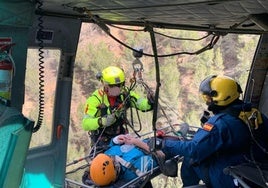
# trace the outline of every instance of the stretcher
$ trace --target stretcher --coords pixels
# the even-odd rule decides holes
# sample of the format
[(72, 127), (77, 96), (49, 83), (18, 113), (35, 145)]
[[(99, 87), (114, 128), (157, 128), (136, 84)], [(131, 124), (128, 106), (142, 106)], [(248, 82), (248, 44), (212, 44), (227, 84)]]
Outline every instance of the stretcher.
[[(90, 164), (91, 159), (97, 154), (95, 152), (94, 154), (90, 154), (89, 156), (76, 160), (71, 163), (67, 164), (67, 167), (73, 165), (77, 163), (82, 163), (84, 164), (78, 166), (75, 168), (71, 170), (66, 172), (65, 187), (66, 188), (85, 188), (92, 187), (96, 188), (99, 186), (94, 185), (93, 182), (88, 181), (87, 183), (83, 183), (82, 178), (83, 176), (87, 176), (88, 171)], [(142, 175), (130, 181), (119, 180), (112, 185), (107, 186), (104, 188), (122, 188), (131, 187), (133, 188), (148, 187), (152, 179), (161, 174), (163, 174), (163, 170), (161, 170), (159, 165), (146, 172)], [(197, 129), (197, 127), (189, 127), (191, 128), (186, 130), (189, 130), (182, 134), (181, 133), (177, 134), (174, 137), (171, 132), (166, 131), (165, 133), (169, 133), (165, 137), (171, 138), (175, 138), (179, 140), (182, 139), (191, 139), (191, 138), (194, 134), (194, 133)], [(173, 158), (168, 160), (173, 160), (177, 161), (177, 164), (181, 162), (182, 162), (183, 158), (182, 156), (174, 156)], [(143, 134), (142, 137), (146, 136), (148, 137), (149, 133)], [(105, 151), (99, 151), (98, 149), (97, 153), (103, 152)], [(161, 130), (163, 130), (168, 127), (165, 127)], [(187, 126), (189, 126), (188, 123)], [(72, 175), (75, 174), (77, 175)]]
[[(147, 187), (146, 185), (150, 184), (150, 180), (161, 174), (160, 166), (159, 165), (146, 172), (142, 175), (130, 181), (126, 181), (122, 180), (117, 181), (113, 184), (108, 186), (104, 186), (101, 188), (130, 188), (128, 187), (134, 188)], [(89, 188), (99, 188), (91, 182), (92, 183), (91, 186), (89, 181), (87, 184), (77, 181), (73, 180), (69, 178), (66, 178), (65, 181), (65, 188)], [(183, 159), (184, 158), (180, 156), (176, 156), (172, 159), (176, 159), (176, 160), (179, 164)], [(84, 170), (84, 172), (86, 172), (89, 166), (88, 165), (84, 165), (80, 167), (79, 170)]]

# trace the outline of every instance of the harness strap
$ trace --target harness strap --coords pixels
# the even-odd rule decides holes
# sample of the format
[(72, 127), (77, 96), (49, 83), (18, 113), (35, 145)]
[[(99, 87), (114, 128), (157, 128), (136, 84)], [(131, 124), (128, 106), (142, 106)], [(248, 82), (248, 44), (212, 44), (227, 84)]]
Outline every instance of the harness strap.
[(129, 162), (128, 162), (122, 158), (116, 155), (115, 158), (115, 160), (119, 162), (120, 164), (127, 168), (131, 170), (139, 177), (145, 174), (139, 170), (139, 169), (135, 167)]
[(260, 124), (264, 123), (263, 122), (260, 111), (258, 109), (254, 108), (252, 108), (250, 104), (245, 104), (241, 110), (237, 110), (232, 108), (228, 108), (222, 111), (224, 113), (226, 113), (233, 116), (238, 118), (242, 120), (246, 125), (250, 125), (250, 128), (254, 129), (258, 129)]
[(251, 111), (246, 112), (242, 111), (240, 112), (239, 117), (241, 119), (247, 124), (250, 124), (251, 128), (256, 129), (258, 129), (260, 124), (264, 123), (263, 122), (261, 115), (261, 114), (256, 108), (252, 108)]

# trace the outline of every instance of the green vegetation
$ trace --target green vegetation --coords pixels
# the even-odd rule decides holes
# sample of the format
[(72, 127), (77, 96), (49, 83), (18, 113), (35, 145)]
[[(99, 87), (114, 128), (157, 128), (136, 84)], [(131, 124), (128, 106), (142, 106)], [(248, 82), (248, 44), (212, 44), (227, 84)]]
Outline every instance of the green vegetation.
[[(207, 76), (213, 74), (224, 74), (236, 78), (241, 84), (242, 88), (245, 88), (247, 76), (257, 43), (258, 36), (252, 35), (240, 35), (230, 34), (220, 38), (218, 42), (213, 48), (198, 55), (179, 55), (162, 58), (159, 58), (160, 70), (160, 92), (158, 118), (157, 126), (165, 126), (176, 123), (185, 122), (195, 126), (199, 126), (199, 117), (206, 108), (199, 96), (198, 89), (200, 82)], [(96, 37), (85, 39), (79, 43), (75, 64), (70, 126), (68, 155), (67, 162), (86, 156), (88, 153), (90, 143), (87, 132), (83, 131), (81, 126), (81, 122), (83, 115), (83, 109), (86, 98), (99, 86), (99, 82), (95, 78), (96, 73), (109, 65), (117, 65), (124, 68), (127, 78), (127, 85), (130, 85), (129, 80), (133, 75), (132, 63), (135, 58), (132, 55), (132, 51), (113, 41), (107, 36), (100, 32), (99, 34), (95, 33)], [(199, 50), (210, 42), (210, 37), (199, 41), (179, 40), (169, 38), (156, 34), (156, 38), (158, 50), (158, 55), (169, 54), (180, 52), (193, 52)], [(116, 33), (119, 39), (134, 48), (143, 48), (144, 52), (148, 54), (152, 54), (150, 35), (146, 32), (135, 32), (129, 31), (111, 30), (112, 33)], [(26, 86), (27, 100), (34, 102), (36, 107), (39, 99), (34, 98), (39, 90), (31, 85), (38, 85), (37, 72), (37, 56), (36, 52), (30, 52), (28, 58), (28, 70)], [(156, 89), (156, 72), (154, 58), (152, 57), (144, 56), (140, 59), (143, 64), (142, 80), (154, 90)], [(207, 34), (200, 32), (181, 31), (157, 29), (156, 31), (170, 36), (184, 38), (201, 38)], [(180, 184), (180, 178), (167, 178), (161, 175), (153, 180), (154, 187), (178, 187)], [(142, 129), (141, 134), (147, 132), (152, 131), (152, 112), (139, 113), (142, 124)], [(49, 108), (52, 109), (54, 99), (55, 85), (45, 96), (53, 99), (46, 98), (46, 101), (50, 101)], [(54, 58), (49, 61), (50, 67), (45, 71), (51, 71), (56, 72), (55, 65), (59, 61)], [(135, 89), (142, 95), (146, 96), (146, 91), (139, 82)], [(136, 111), (133, 110), (135, 129), (139, 128)], [(50, 129), (52, 116), (46, 117), (47, 129)], [(29, 112), (36, 120), (37, 108), (32, 108), (33, 111)], [(54, 56), (58, 57), (60, 52), (47, 53), (49, 57)], [(82, 174), (72, 176), (72, 178), (80, 181)], [(43, 136), (38, 135), (38, 139)], [(86, 24), (88, 28), (90, 24)], [(42, 143), (44, 139), (40, 139)]]

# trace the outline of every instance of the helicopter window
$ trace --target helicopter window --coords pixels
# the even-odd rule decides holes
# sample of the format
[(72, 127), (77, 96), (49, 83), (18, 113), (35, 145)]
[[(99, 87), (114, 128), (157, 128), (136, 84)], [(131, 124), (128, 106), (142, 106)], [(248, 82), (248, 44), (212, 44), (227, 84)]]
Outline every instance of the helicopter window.
[[(35, 121), (37, 125), (38, 117), (42, 113), (44, 117), (41, 123), (40, 129), (32, 135), (32, 139), (30, 145), (31, 148), (50, 144), (52, 139), (53, 110), (54, 104), (54, 99), (56, 87), (57, 74), (58, 66), (60, 58), (60, 50), (53, 49), (44, 49), (43, 57), (45, 57), (41, 60), (45, 62), (41, 65), (45, 68), (44, 69), (43, 77), (41, 84), (44, 84), (44, 95), (40, 98), (40, 65), (39, 67), (40, 62), (39, 60), (40, 58), (38, 49), (28, 49), (27, 56), (26, 78), (25, 81), (25, 96), (23, 108), (23, 112), (26, 116)], [(44, 100), (43, 105), (40, 105), (40, 100)], [(53, 71), (44, 71), (46, 70), (55, 70)], [(49, 82), (51, 84), (45, 84)]]

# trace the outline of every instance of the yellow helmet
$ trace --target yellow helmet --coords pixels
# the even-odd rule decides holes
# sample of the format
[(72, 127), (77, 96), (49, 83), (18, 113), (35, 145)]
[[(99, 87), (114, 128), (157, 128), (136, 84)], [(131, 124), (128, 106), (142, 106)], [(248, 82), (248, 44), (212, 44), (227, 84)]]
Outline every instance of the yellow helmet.
[[(233, 102), (234, 101), (239, 98), (239, 97), (242, 92), (242, 90), (239, 84), (233, 79), (227, 76), (221, 76), (213, 75), (204, 79), (201, 83), (199, 89), (203, 97), (203, 98), (207, 103), (212, 102), (216, 105), (221, 106), (226, 106)], [(209, 99), (213, 99), (210, 102)]]
[(125, 82), (125, 76), (124, 71), (120, 68), (114, 66), (110, 66), (106, 68), (102, 71), (101, 79), (102, 81), (109, 85), (113, 85), (120, 84)]
[(100, 153), (93, 159), (91, 164), (90, 167), (90, 177), (91, 179), (96, 185), (101, 186), (105, 186), (110, 184), (116, 180), (116, 171), (112, 158), (105, 154)]

